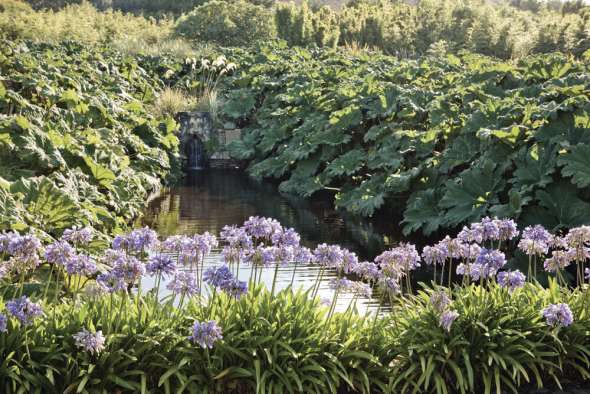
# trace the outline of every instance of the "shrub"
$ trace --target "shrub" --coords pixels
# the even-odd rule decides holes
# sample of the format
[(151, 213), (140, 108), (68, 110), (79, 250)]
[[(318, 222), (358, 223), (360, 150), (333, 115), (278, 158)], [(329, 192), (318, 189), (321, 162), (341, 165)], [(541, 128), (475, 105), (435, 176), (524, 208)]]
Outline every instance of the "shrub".
[(176, 34), (184, 38), (198, 42), (207, 41), (216, 43), (223, 46), (248, 46), (260, 40), (267, 40), (275, 37), (275, 30), (271, 11), (265, 8), (243, 0), (229, 2), (218, 0), (214, 0), (196, 8), (191, 12), (178, 19), (175, 28)]

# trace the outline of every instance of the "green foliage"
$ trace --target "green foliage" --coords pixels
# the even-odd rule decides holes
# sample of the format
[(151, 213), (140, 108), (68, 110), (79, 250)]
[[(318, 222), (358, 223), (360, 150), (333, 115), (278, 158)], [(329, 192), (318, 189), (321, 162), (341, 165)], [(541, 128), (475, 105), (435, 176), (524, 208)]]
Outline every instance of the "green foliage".
[(39, 44), (11, 43), (3, 40), (0, 56), (0, 73), (3, 77), (0, 99), (0, 165), (4, 187), (1, 197), (5, 201), (0, 206), (0, 226), (2, 230), (35, 228), (55, 236), (73, 225), (90, 225), (105, 233), (114, 231), (139, 214), (149, 193), (156, 190), (174, 169), (177, 162), (177, 141), (174, 120), (164, 117), (154, 118), (148, 113), (148, 104), (153, 101), (161, 80), (152, 77), (133, 60), (114, 53), (93, 50), (71, 43), (58, 46)]
[[(588, 329), (587, 290), (564, 291), (553, 282), (547, 290), (530, 284), (512, 294), (493, 283), (487, 291), (478, 286), (455, 287), (450, 308), (460, 314), (447, 334), (439, 325), (440, 313), (434, 310), (429, 300), (432, 290), (422, 291), (391, 318), (392, 354), (397, 354), (393, 365), (390, 391), (402, 393), (434, 392), (439, 393), (481, 393), (520, 392), (519, 387), (528, 383), (533, 387), (541, 387), (560, 382), (560, 376), (571, 373), (585, 379), (588, 375), (590, 349), (584, 345)], [(540, 312), (548, 303), (568, 303), (575, 316), (575, 323), (565, 329), (559, 327), (549, 331)]]
[(212, 42), (224, 46), (244, 46), (260, 40), (267, 40), (275, 37), (275, 28), (272, 22), (272, 13), (264, 7), (242, 0), (228, 2), (220, 0), (212, 0), (196, 8), (191, 12), (178, 19), (175, 28), (176, 34), (186, 39), (198, 42), (205, 41)]
[(420, 231), (426, 234), (445, 228), (453, 228), (486, 216), (513, 217), (527, 223), (547, 223), (553, 230), (590, 222), (586, 201), (590, 195), (590, 165), (587, 161), (590, 139), (586, 131), (590, 120), (589, 93), (584, 87), (589, 64), (558, 55), (531, 57), (516, 64), (500, 62), (476, 55), (431, 57), (418, 61), (400, 61), (389, 56), (361, 54), (357, 56), (330, 50), (290, 50), (279, 46), (261, 47), (256, 57), (240, 51), (227, 52), (241, 66), (225, 86), (226, 105), (223, 110), (226, 119), (245, 126), (242, 140), (233, 144), (230, 150), (235, 157), (250, 160), (249, 172), (256, 177), (272, 177), (281, 180), (281, 190), (308, 196), (322, 189), (335, 191), (335, 205), (369, 216), (382, 207), (404, 217), (404, 233)]
[[(329, 393), (346, 390), (364, 393), (422, 393), (517, 392), (526, 384), (545, 387), (566, 379), (580, 381), (588, 380), (590, 350), (586, 345), (590, 321), (588, 317), (588, 291), (559, 289), (553, 282), (547, 290), (531, 283), (512, 293), (491, 283), (486, 288), (478, 286), (457, 287), (452, 291), (450, 307), (460, 314), (447, 333), (439, 324), (439, 315), (428, 300), (432, 289), (426, 289), (417, 295), (396, 300), (392, 310), (377, 318), (359, 315), (351, 310), (326, 318), (327, 310), (305, 292), (284, 290), (273, 296), (264, 287), (256, 287), (238, 300), (221, 293), (207, 300), (192, 299), (179, 308), (169, 299), (158, 305), (148, 295), (139, 303), (126, 294), (106, 295), (79, 294), (77, 300), (65, 300), (46, 308), (46, 315), (24, 330), (11, 318), (6, 333), (0, 333), (0, 379), (4, 394), (39, 391), (48, 393), (79, 392), (151, 391), (224, 393), (234, 391), (264, 393), (290, 392)], [(224, 337), (210, 349), (202, 349), (188, 339), (193, 321), (217, 320)], [(552, 328), (546, 324), (541, 312), (549, 303), (568, 303), (574, 315), (574, 324), (564, 328)], [(73, 335), (83, 329), (101, 330), (107, 339), (105, 349), (97, 356), (75, 346)]]
[(57, 11), (49, 10), (35, 11), (25, 3), (17, 0), (0, 0), (0, 34), (12, 40), (23, 39), (47, 42), (60, 42), (64, 40), (74, 40), (81, 43), (92, 44), (107, 44), (115, 47), (127, 53), (148, 53), (155, 54), (172, 53), (184, 56), (194, 56), (195, 51), (186, 41), (171, 37), (173, 22), (165, 18), (157, 20), (111, 10), (99, 11), (89, 3), (76, 0), (64, 8), (58, 7), (58, 2), (50, 1), (51, 5), (56, 5)]

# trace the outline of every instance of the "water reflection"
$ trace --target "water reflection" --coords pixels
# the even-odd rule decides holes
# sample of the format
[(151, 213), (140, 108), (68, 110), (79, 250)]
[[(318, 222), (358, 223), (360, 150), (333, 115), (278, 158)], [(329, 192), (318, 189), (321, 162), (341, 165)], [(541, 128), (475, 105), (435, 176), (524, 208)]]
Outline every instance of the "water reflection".
[[(261, 216), (272, 217), (280, 221), (285, 227), (292, 227), (301, 234), (302, 244), (313, 248), (319, 243), (336, 243), (357, 253), (361, 259), (371, 259), (390, 245), (395, 237), (385, 236), (377, 228), (378, 224), (347, 215), (331, 209), (329, 201), (311, 201), (281, 195), (273, 184), (253, 182), (243, 172), (227, 170), (210, 170), (189, 172), (184, 184), (164, 191), (150, 203), (142, 222), (158, 231), (163, 237), (175, 234), (193, 234), (208, 231), (217, 235), (224, 225), (241, 224), (250, 216)], [(315, 281), (319, 267), (308, 265), (298, 265), (294, 281), (294, 287), (308, 289)], [(279, 267), (277, 288), (281, 289), (290, 285), (294, 267), (292, 264)], [(332, 273), (324, 276), (319, 291), (320, 297), (331, 299), (333, 292), (328, 286), (329, 281), (335, 277)], [(206, 267), (221, 264), (220, 250), (215, 250), (206, 261)], [(270, 289), (274, 273), (274, 267), (263, 270), (262, 279)], [(376, 306), (376, 299), (359, 299), (357, 305), (359, 310), (363, 310), (368, 306)], [(351, 296), (341, 295), (336, 309), (343, 310), (347, 308), (351, 300)], [(248, 281), (250, 272), (250, 267), (240, 267), (240, 279)]]

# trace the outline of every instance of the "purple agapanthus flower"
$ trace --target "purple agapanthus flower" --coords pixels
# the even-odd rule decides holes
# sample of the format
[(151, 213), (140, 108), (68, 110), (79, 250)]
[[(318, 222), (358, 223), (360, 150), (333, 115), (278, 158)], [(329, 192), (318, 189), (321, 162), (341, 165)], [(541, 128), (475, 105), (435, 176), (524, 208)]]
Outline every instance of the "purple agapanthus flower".
[(199, 289), (195, 275), (191, 273), (182, 271), (177, 273), (175, 277), (167, 284), (167, 289), (171, 291), (176, 294), (192, 296), (198, 293)]
[(121, 264), (125, 264), (127, 260), (127, 256), (125, 252), (121, 250), (108, 249), (103, 252), (100, 260), (104, 264), (110, 267), (114, 267)]
[(176, 263), (173, 260), (169, 255), (155, 255), (150, 257), (148, 262), (145, 267), (146, 268), (146, 272), (153, 276), (154, 275), (172, 275), (176, 273), (177, 269)]
[(13, 232), (3, 232), (1, 233), (0, 234), (0, 254), (3, 253), (8, 253), (8, 246), (12, 238), (20, 236), (18, 235), (20, 234)]
[(86, 245), (90, 243), (93, 238), (92, 228), (88, 227), (79, 228), (75, 226), (70, 229), (66, 229), (62, 235), (61, 240), (77, 245)]
[(358, 275), (362, 278), (371, 282), (375, 282), (381, 277), (381, 272), (376, 264), (372, 262), (365, 261), (358, 264), (354, 268), (353, 272)]
[(64, 266), (72, 259), (75, 257), (75, 251), (73, 247), (66, 241), (58, 241), (48, 245), (45, 249), (45, 258), (47, 262), (54, 264), (58, 264)]
[(548, 252), (549, 244), (553, 241), (553, 237), (542, 225), (536, 225), (534, 226), (528, 226), (523, 230), (521, 239), (518, 245), (519, 249), (528, 255), (543, 255)]
[(433, 308), (437, 313), (443, 313), (451, 303), (451, 300), (445, 291), (439, 290), (432, 293), (429, 299), (429, 301)]
[(188, 338), (203, 348), (207, 348), (211, 349), (216, 342), (222, 339), (222, 331), (215, 321), (211, 320), (211, 321), (202, 322), (196, 321), (193, 326), (192, 331), (192, 335)]
[(32, 324), (35, 318), (43, 315), (43, 311), (40, 305), (31, 301), (28, 297), (22, 295), (22, 297), (8, 301), (6, 304), (6, 308), (9, 313), (19, 321), (22, 325), (26, 326)]
[(329, 286), (331, 289), (339, 292), (343, 292), (351, 290), (354, 286), (354, 282), (346, 278), (342, 278), (338, 279), (335, 278), (331, 280), (330, 279)]
[(439, 324), (442, 328), (448, 332), (450, 332), (451, 327), (455, 320), (459, 317), (459, 313), (453, 310), (445, 310), (441, 315), (439, 320)]
[(358, 259), (357, 255), (353, 252), (351, 252), (348, 250), (344, 249), (343, 254), (342, 263), (340, 267), (335, 267), (339, 270), (345, 274), (348, 274), (353, 272), (355, 268), (358, 264)]
[(497, 227), (499, 232), (497, 240), (504, 241), (510, 240), (518, 236), (519, 232), (515, 221), (511, 219), (493, 219)]
[(66, 271), (71, 275), (77, 275), (88, 276), (97, 272), (97, 268), (95, 263), (90, 256), (83, 254), (79, 254), (81, 255), (76, 255), (67, 262), (65, 266)]
[(457, 238), (452, 238), (447, 236), (441, 240), (436, 246), (438, 248), (442, 250), (448, 258), (461, 258), (462, 256), (461, 254), (465, 244), (464, 242)]
[(507, 288), (511, 292), (518, 288), (520, 288), (524, 286), (526, 279), (525, 275), (518, 270), (514, 271), (502, 271), (497, 274), (497, 278), (498, 284), (502, 287)]
[(127, 284), (124, 279), (120, 276), (112, 272), (107, 273), (99, 274), (96, 280), (97, 284), (103, 288), (106, 292), (111, 293), (117, 292), (119, 291), (123, 291), (127, 289)]
[(244, 281), (240, 281), (235, 278), (225, 282), (221, 290), (234, 297), (239, 298), (243, 295), (247, 293), (248, 289), (247, 283)]
[(472, 225), (471, 228), (464, 226), (457, 236), (457, 239), (464, 243), (478, 243), (478, 244), (483, 242), (483, 229), (480, 227)]
[(300, 242), (300, 236), (292, 227), (287, 229), (283, 229), (272, 234), (271, 237), (271, 242), (276, 246), (285, 246), (298, 247)]
[[(243, 258), (245, 262), (258, 266), (262, 266), (267, 267), (275, 262), (275, 247), (269, 247), (262, 245), (258, 245), (255, 249), (251, 249), (244, 251)], [(224, 261), (229, 262), (234, 261), (224, 255)], [(228, 248), (228, 253), (235, 249)], [(224, 247), (224, 252), (226, 249)]]
[(170, 236), (160, 243), (160, 247), (162, 252), (174, 253), (181, 254), (189, 252), (195, 249), (195, 243), (194, 239), (189, 237), (185, 235), (174, 235)]
[(329, 268), (334, 268), (338, 267), (342, 265), (343, 255), (343, 250), (339, 246), (335, 245), (328, 245), (324, 243), (317, 246), (313, 253), (314, 255), (314, 260), (318, 265)]
[(461, 244), (460, 253), (460, 258), (469, 261), (474, 261), (481, 252), (482, 248), (480, 245), (476, 244)]
[(7, 252), (11, 255), (17, 257), (27, 257), (37, 255), (39, 250), (41, 249), (41, 242), (36, 236), (28, 234), (30, 235), (19, 235), (11, 237), (8, 243)]
[(216, 237), (208, 232), (203, 233), (195, 235), (194, 238), (196, 249), (200, 255), (206, 255), (210, 253), (212, 249), (218, 246), (218, 242)]
[(498, 270), (503, 267), (506, 263), (506, 259), (504, 253), (498, 250), (482, 248), (479, 255), (477, 256), (476, 261), (477, 264), (486, 265), (493, 269)]
[(585, 268), (585, 278), (586, 280), (590, 280), (590, 268)]
[(422, 253), (422, 258), (426, 265), (441, 265), (445, 262), (448, 257), (447, 249), (435, 244), (434, 246), (424, 246)]
[(369, 298), (372, 296), (372, 288), (369, 284), (358, 281), (354, 281), (353, 284), (352, 288), (352, 292), (362, 297)]
[(304, 264), (308, 264), (312, 261), (313, 257), (313, 255), (310, 249), (306, 247), (298, 247), (295, 254), (295, 260), (293, 260), (297, 263)]
[(95, 354), (99, 354), (105, 348), (105, 344), (106, 340), (101, 331), (91, 332), (83, 328), (81, 331), (73, 335), (75, 342), (76, 346), (90, 353)]
[(8, 320), (6, 315), (0, 313), (0, 333), (3, 332), (7, 332), (7, 326)]
[(551, 257), (546, 259), (544, 263), (544, 268), (546, 271), (556, 273), (554, 272), (560, 271), (569, 266), (572, 261), (572, 255), (568, 251), (560, 250), (553, 250)]
[(213, 287), (218, 288), (223, 288), (227, 282), (233, 280), (233, 275), (230, 270), (226, 265), (224, 265), (217, 267), (211, 267), (206, 270), (203, 275), (203, 280), (208, 284)]
[(479, 224), (481, 226), (482, 236), (482, 241), (493, 240), (498, 240), (500, 236), (500, 230), (498, 226), (498, 222), (488, 217), (484, 217)]
[(274, 219), (255, 216), (257, 217), (251, 217), (244, 223), (243, 227), (249, 235), (256, 239), (266, 239), (270, 240), (273, 234), (282, 230), (282, 227), (279, 222)]
[(253, 245), (252, 237), (248, 234), (244, 228), (240, 228), (235, 226), (224, 226), (220, 233), (220, 237), (228, 243), (230, 247), (235, 248), (248, 249), (252, 247)]
[(414, 245), (401, 243), (400, 246), (396, 247), (382, 253), (375, 258), (375, 262), (379, 265), (384, 275), (391, 277), (397, 280), (402, 276), (410, 271), (420, 267), (420, 263), (421, 259)]
[(572, 248), (582, 248), (586, 246), (590, 243), (590, 226), (582, 226), (570, 229), (568, 233), (564, 238), (568, 246)]
[(134, 230), (130, 233), (126, 235), (118, 235), (113, 241), (112, 247), (116, 250), (126, 250), (130, 252), (142, 252), (152, 250), (156, 245), (158, 240), (157, 237), (157, 233), (147, 227)]
[(554, 327), (561, 326), (566, 327), (572, 324), (574, 320), (573, 314), (571, 310), (568, 305), (564, 303), (558, 304), (552, 304), (545, 308), (542, 313), (546, 320), (547, 324)]
[(112, 271), (113, 275), (117, 276), (121, 278), (126, 282), (130, 284), (137, 282), (145, 273), (145, 265), (141, 261), (136, 258), (132, 256), (128, 256), (125, 262), (119, 262), (114, 266)]
[(274, 261), (281, 264), (287, 264), (295, 260), (295, 248), (291, 246), (285, 245), (277, 246), (272, 247), (274, 256)]
[(399, 284), (399, 281), (395, 279), (395, 278), (382, 276), (379, 280), (378, 283), (379, 287), (384, 291), (388, 292), (395, 295), (396, 294), (400, 294), (401, 292), (401, 288)]

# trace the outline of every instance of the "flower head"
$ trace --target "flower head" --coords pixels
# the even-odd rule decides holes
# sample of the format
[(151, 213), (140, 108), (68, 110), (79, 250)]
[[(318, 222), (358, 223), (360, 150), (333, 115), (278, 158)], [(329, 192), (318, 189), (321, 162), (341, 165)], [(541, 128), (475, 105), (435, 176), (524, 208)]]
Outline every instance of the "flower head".
[(0, 332), (6, 332), (7, 330), (7, 324), (8, 320), (6, 315), (4, 314), (0, 314)]
[(555, 272), (563, 270), (565, 267), (569, 266), (572, 260), (572, 255), (568, 251), (560, 250), (553, 250), (551, 257), (546, 259), (544, 263), (544, 269), (549, 272)]
[(293, 260), (297, 263), (304, 264), (308, 264), (312, 261), (313, 257), (313, 255), (309, 248), (305, 247), (299, 247), (296, 249), (295, 256), (295, 260)]
[(6, 308), (10, 314), (16, 318), (22, 325), (26, 326), (32, 324), (35, 318), (36, 318), (44, 314), (40, 305), (31, 301), (28, 297), (22, 295), (22, 297), (8, 301), (6, 304)]
[(226, 265), (223, 265), (219, 267), (212, 267), (206, 270), (203, 275), (203, 280), (208, 284), (213, 287), (218, 288), (222, 288), (227, 284), (225, 283), (234, 279), (233, 275), (230, 270)]
[(445, 310), (441, 315), (439, 320), (439, 324), (442, 328), (448, 332), (450, 332), (451, 327), (454, 321), (458, 318), (459, 314), (459, 313), (453, 310)]
[(67, 262), (65, 266), (67, 272), (71, 275), (75, 274), (77, 275), (88, 276), (94, 274), (97, 270), (96, 265), (90, 256), (83, 254), (79, 254), (81, 255), (76, 255)]
[(75, 342), (76, 346), (90, 353), (95, 354), (99, 354), (105, 347), (105, 338), (100, 330), (94, 333), (84, 329), (77, 333), (73, 335)]
[(528, 255), (542, 255), (548, 253), (549, 244), (553, 242), (553, 237), (542, 225), (537, 225), (533, 226), (529, 226), (524, 229), (522, 233), (522, 237), (518, 245), (519, 249)]
[(573, 314), (571, 310), (568, 305), (564, 303), (558, 304), (552, 304), (545, 308), (542, 313), (546, 320), (547, 324), (554, 327), (561, 326), (565, 327), (570, 325), (574, 322)]
[(240, 281), (236, 278), (232, 278), (234, 279), (228, 281), (223, 284), (222, 291), (223, 291), (236, 298), (240, 298), (243, 295), (247, 293), (248, 289), (247, 283), (244, 281)]
[(45, 258), (49, 263), (58, 264), (64, 266), (72, 259), (75, 257), (75, 250), (67, 241), (63, 240), (64, 241), (58, 241), (48, 245), (45, 249)]
[(182, 294), (190, 296), (197, 294), (199, 291), (197, 280), (194, 274), (187, 272), (182, 271), (177, 273), (173, 279), (167, 284), (167, 289), (171, 291), (176, 294)]
[(202, 255), (206, 255), (210, 253), (212, 249), (218, 246), (218, 242), (216, 237), (208, 232), (204, 232), (206, 233), (196, 235), (194, 236), (195, 246), (198, 254)]
[(282, 230), (282, 227), (279, 222), (274, 219), (262, 217), (254, 216), (256, 217), (251, 217), (244, 223), (243, 227), (250, 236), (255, 239), (266, 239), (270, 240), (273, 234)]
[(92, 228), (88, 227), (78, 228), (75, 226), (70, 229), (66, 229), (62, 235), (61, 240), (72, 243), (78, 245), (87, 245), (93, 238)]
[(401, 245), (384, 252), (375, 258), (375, 262), (380, 266), (384, 275), (397, 279), (410, 271), (420, 267), (420, 261), (421, 259), (414, 245), (402, 243)]
[(381, 273), (376, 263), (370, 262), (365, 261), (358, 264), (354, 267), (353, 272), (358, 275), (362, 278), (371, 282), (377, 281), (381, 277)]
[(170, 256), (161, 254), (159, 255), (151, 256), (148, 262), (145, 267), (147, 272), (151, 275), (171, 275), (176, 273), (177, 267), (175, 263)]
[(426, 246), (423, 248), (422, 257), (423, 261), (428, 265), (441, 265), (445, 262), (448, 257), (447, 249), (438, 245), (434, 246)]
[(510, 240), (518, 236), (519, 232), (516, 224), (514, 220), (510, 219), (494, 219), (494, 223), (495, 223), (498, 229), (498, 235), (497, 240), (504, 241)]
[(104, 289), (107, 293), (113, 293), (119, 291), (123, 291), (127, 289), (127, 284), (123, 278), (115, 273), (111, 271), (111, 272), (101, 274), (97, 277), (96, 281), (98, 285)]
[(342, 278), (338, 279), (334, 278), (329, 283), (329, 287), (334, 290), (340, 292), (345, 292), (351, 290), (354, 286), (354, 282), (346, 278)]
[(445, 311), (450, 304), (451, 300), (445, 291), (440, 290), (432, 293), (429, 299), (429, 301), (433, 308), (437, 313), (441, 313)]
[(207, 348), (212, 349), (215, 342), (222, 339), (222, 331), (215, 321), (211, 320), (211, 321), (202, 322), (196, 321), (193, 326), (192, 331), (192, 335), (188, 338), (203, 348)]
[(590, 243), (590, 226), (582, 226), (570, 229), (568, 233), (565, 237), (565, 240), (569, 246), (569, 247), (574, 248), (582, 248), (586, 246)]
[(507, 288), (511, 292), (518, 288), (523, 287), (526, 280), (526, 278), (524, 274), (518, 270), (514, 271), (502, 271), (497, 274), (497, 278), (498, 284), (502, 287)]
[(276, 232), (271, 235), (271, 241), (273, 245), (280, 246), (285, 246), (298, 247), (300, 242), (300, 236), (292, 227), (287, 229), (282, 229)]
[(145, 226), (144, 228), (133, 230), (130, 234), (117, 236), (113, 241), (112, 247), (117, 250), (124, 249), (130, 252), (140, 252), (152, 250), (156, 245), (158, 240), (157, 237), (157, 233)]
[(134, 283), (140, 279), (145, 273), (145, 265), (141, 261), (136, 258), (132, 256), (127, 256), (126, 260), (117, 262), (113, 268), (112, 273), (117, 276), (121, 278), (126, 282), (130, 284)]
[(490, 240), (498, 240), (500, 236), (500, 230), (498, 226), (498, 221), (492, 219), (488, 217), (484, 217), (479, 224), (481, 226), (482, 238), (483, 241)]
[(313, 253), (314, 255), (314, 261), (319, 265), (325, 267), (334, 268), (338, 267), (342, 265), (343, 255), (343, 250), (339, 246), (335, 245), (328, 245), (324, 243), (317, 246)]

